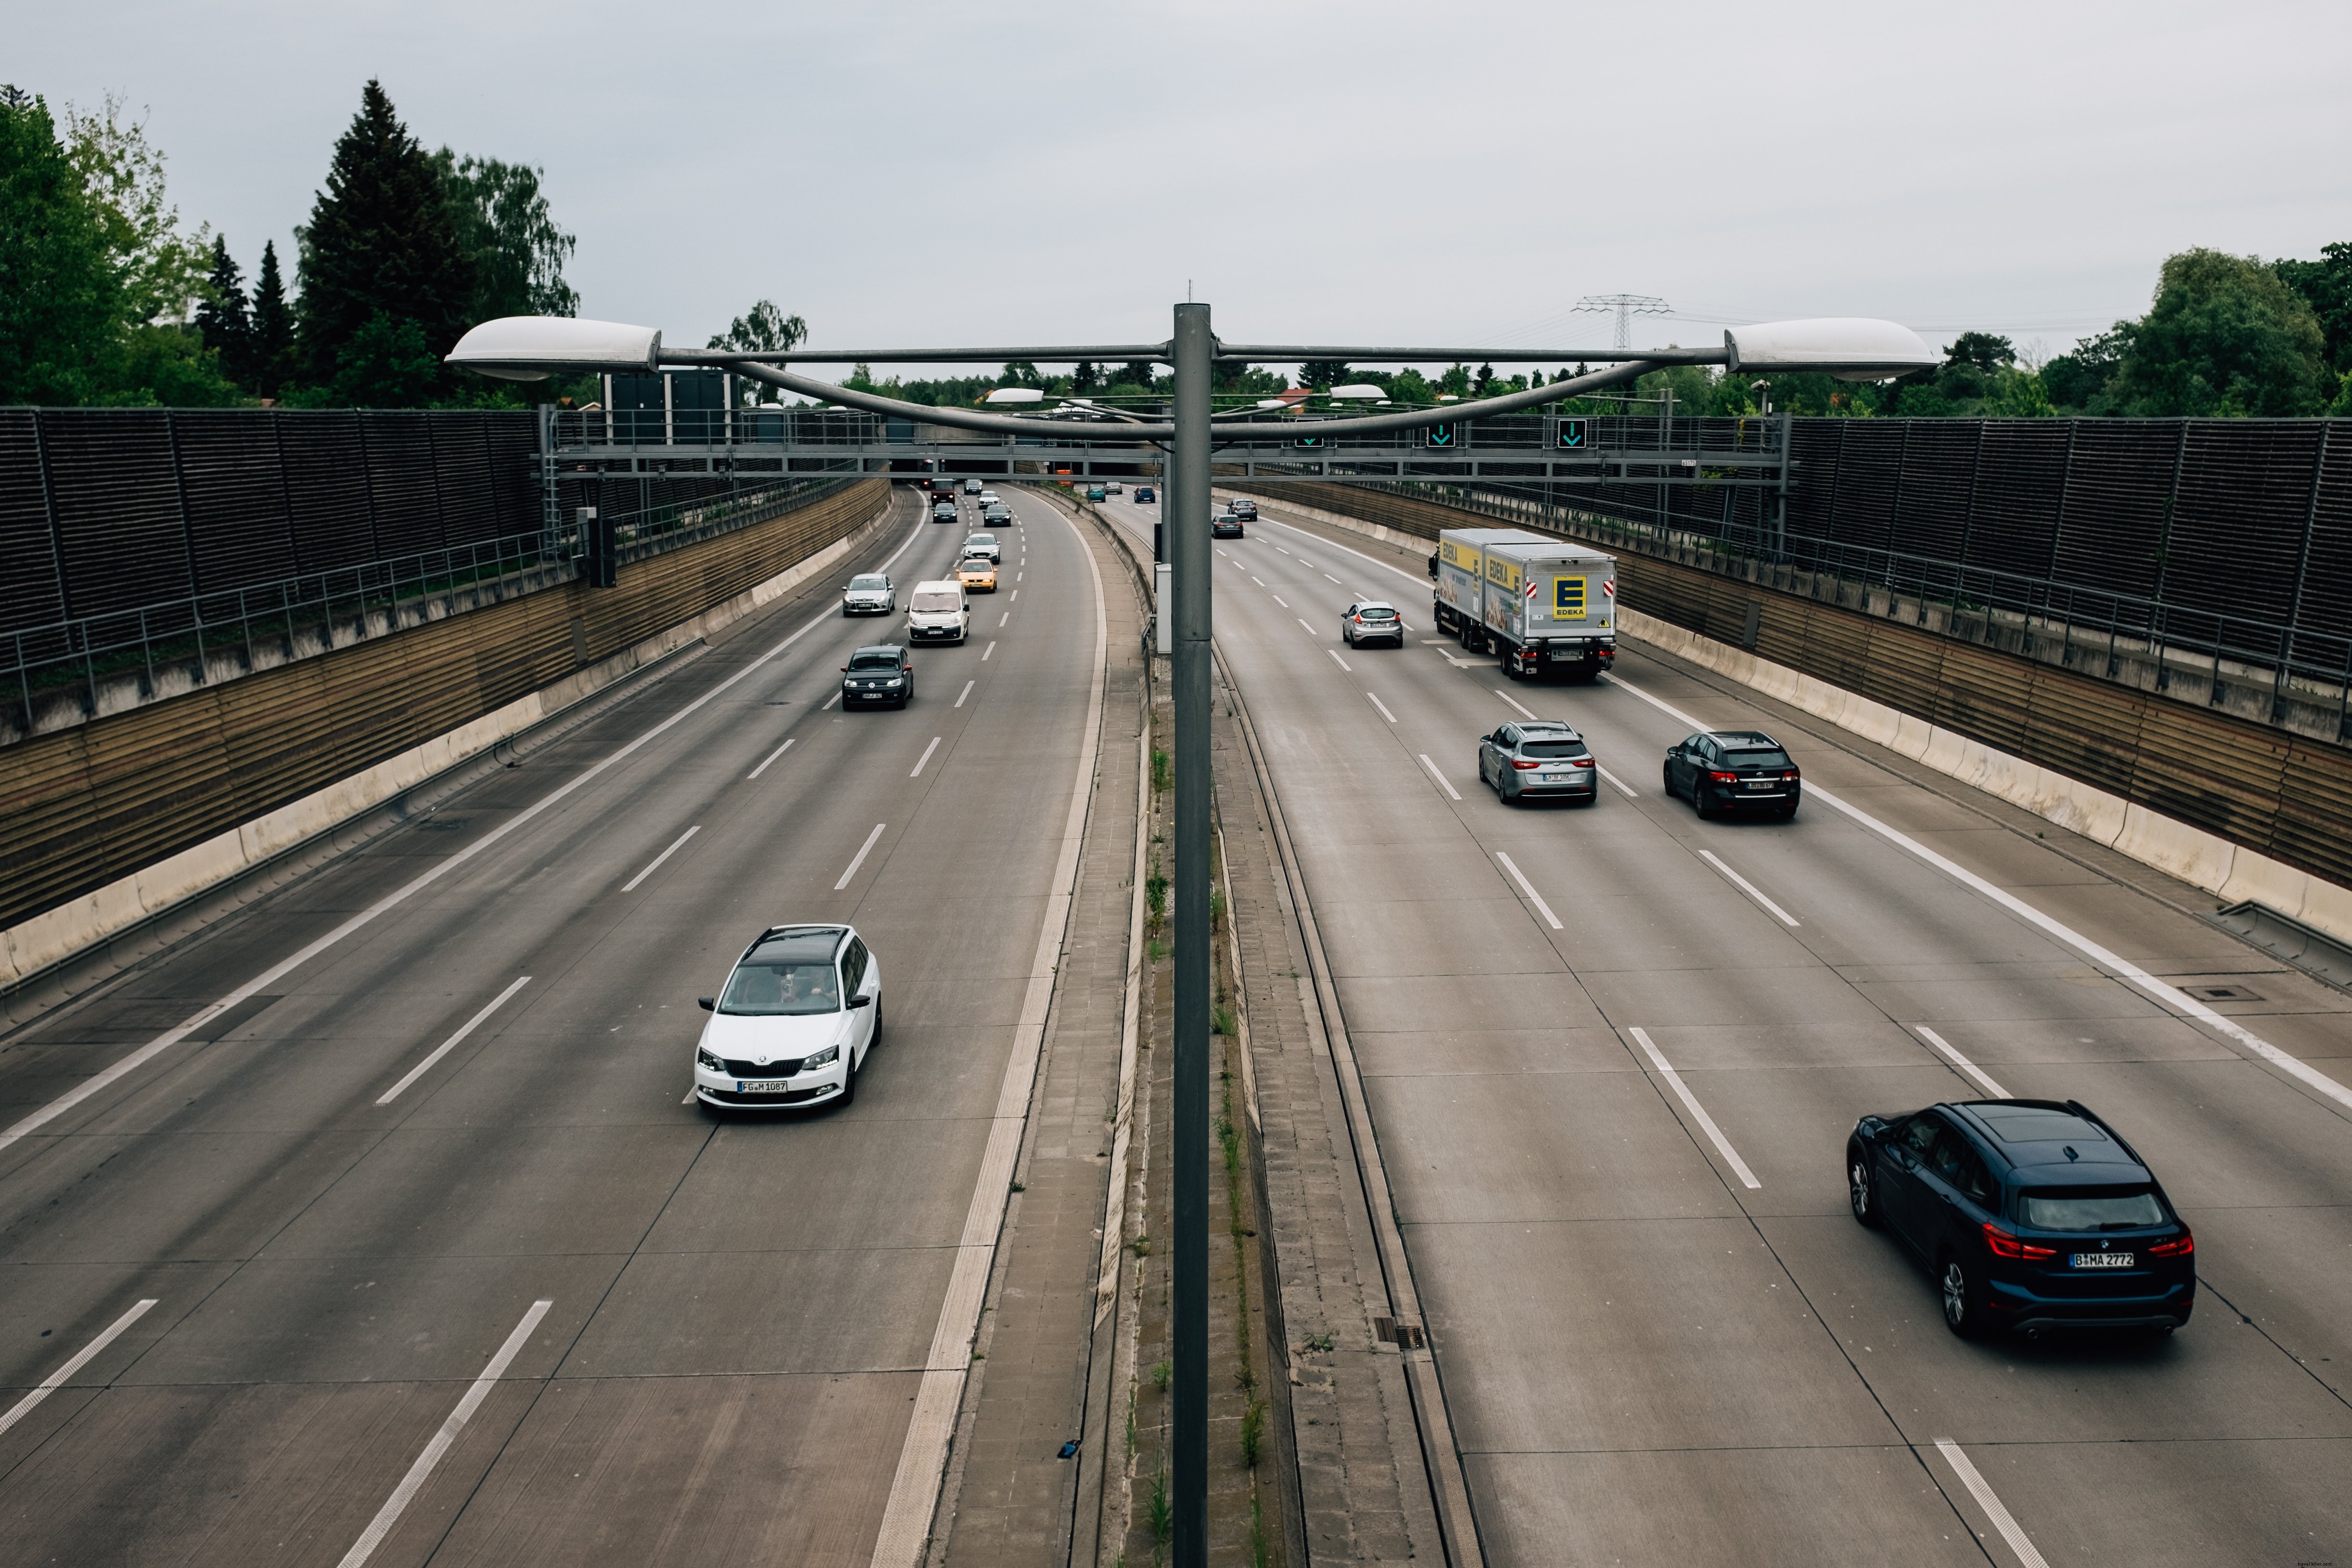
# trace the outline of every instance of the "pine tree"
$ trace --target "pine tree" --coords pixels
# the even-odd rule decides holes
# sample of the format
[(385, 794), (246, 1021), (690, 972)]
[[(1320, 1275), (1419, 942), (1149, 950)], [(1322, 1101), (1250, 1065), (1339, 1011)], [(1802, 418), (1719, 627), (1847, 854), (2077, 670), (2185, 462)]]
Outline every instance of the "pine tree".
[(238, 386), (249, 386), (252, 380), (252, 326), (250, 313), (239, 270), (226, 244), (225, 237), (215, 236), (205, 294), (197, 307), (194, 317), (205, 348), (217, 352), (221, 371)]
[(313, 381), (361, 402), (373, 395), (417, 395), (413, 384), (377, 387), (364, 367), (381, 363), (380, 344), (407, 338), (406, 327), (437, 362), (465, 331), (472, 279), (434, 163), (402, 123), (378, 80), (368, 81), (360, 111), (336, 145), (325, 188), (316, 198), (301, 249), (299, 348), (303, 369)]
[(251, 303), (249, 348), (252, 388), (258, 395), (273, 398), (291, 373), (295, 334), (293, 318), (286, 299), (274, 241), (267, 241)]

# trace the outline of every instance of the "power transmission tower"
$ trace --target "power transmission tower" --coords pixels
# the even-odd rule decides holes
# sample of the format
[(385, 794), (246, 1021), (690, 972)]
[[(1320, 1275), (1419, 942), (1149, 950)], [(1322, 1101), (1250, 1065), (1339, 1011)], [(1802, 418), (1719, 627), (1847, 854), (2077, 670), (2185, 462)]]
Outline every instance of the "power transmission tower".
[(1631, 317), (1637, 315), (1666, 315), (1672, 313), (1670, 305), (1664, 299), (1622, 294), (1585, 296), (1571, 309), (1582, 312), (1615, 312), (1614, 348), (1620, 351), (1631, 350)]

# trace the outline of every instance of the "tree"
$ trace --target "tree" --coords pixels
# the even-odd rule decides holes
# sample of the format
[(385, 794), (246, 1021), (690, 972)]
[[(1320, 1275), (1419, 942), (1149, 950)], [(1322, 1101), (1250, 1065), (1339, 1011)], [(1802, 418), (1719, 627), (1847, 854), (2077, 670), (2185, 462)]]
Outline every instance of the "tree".
[(2352, 243), (2337, 242), (2323, 246), (2318, 262), (2279, 258), (2273, 268), (2310, 306), (2325, 334), (2326, 364), (2340, 372), (2352, 372)]
[(1961, 333), (1947, 350), (1948, 367), (1969, 366), (1987, 374), (2016, 363), (2017, 356), (2011, 341), (2007, 337), (1972, 331)]
[(580, 298), (562, 278), (562, 267), (576, 248), (576, 237), (557, 226), (541, 186), (541, 169), (467, 155), (461, 158), (445, 146), (431, 160), (449, 204), (451, 223), (472, 275), (472, 289), (465, 314), (468, 324), (514, 315), (576, 316)]
[[(324, 190), (316, 196), (310, 225), (301, 231), (299, 346), (301, 365), (310, 378), (340, 397), (356, 395), (356, 387), (389, 385), (380, 371), (387, 343), (404, 340), (400, 323), (415, 327), (416, 341), (437, 360), (467, 329), (474, 281), (436, 163), (399, 120), (379, 81), (371, 79), (363, 89), (361, 109), (335, 147)], [(436, 373), (434, 387), (448, 386), (453, 378), (444, 369)]]
[(102, 223), (58, 137), (45, 100), (11, 87), (0, 90), (0, 403), (80, 403), (94, 391), (92, 371), (115, 340), (126, 310), (121, 279), (110, 262)]
[(2317, 414), (2336, 389), (2336, 377), (2324, 363), (2325, 334), (2309, 304), (2260, 259), (2199, 248), (2172, 256), (2163, 265), (2157, 299), (2147, 317), (2130, 327), (2116, 384), (2125, 411), (2145, 416), (2286, 416)]
[(739, 353), (788, 353), (806, 340), (809, 331), (803, 320), (796, 315), (786, 317), (772, 300), (761, 300), (746, 316), (735, 318), (727, 332), (710, 339), (707, 346), (713, 350), (730, 350)]
[(296, 325), (285, 294), (279, 265), (273, 241), (266, 241), (251, 304), (249, 352), (251, 355), (251, 386), (258, 395), (272, 398), (292, 373)]
[(241, 386), (250, 386), (253, 380), (253, 333), (250, 311), (239, 270), (222, 237), (216, 236), (205, 294), (197, 307), (194, 319), (205, 347), (217, 353), (223, 373)]
[(2053, 358), (2042, 367), (2041, 376), (2052, 402), (2060, 407), (2087, 412), (2106, 412), (2110, 386), (2118, 372), (2132, 323), (2119, 322), (2108, 331), (2080, 340), (2073, 353)]
[(1301, 385), (1317, 392), (1328, 391), (1332, 386), (1345, 383), (1352, 373), (1346, 363), (1334, 361), (1308, 361), (1299, 367), (1299, 381)]

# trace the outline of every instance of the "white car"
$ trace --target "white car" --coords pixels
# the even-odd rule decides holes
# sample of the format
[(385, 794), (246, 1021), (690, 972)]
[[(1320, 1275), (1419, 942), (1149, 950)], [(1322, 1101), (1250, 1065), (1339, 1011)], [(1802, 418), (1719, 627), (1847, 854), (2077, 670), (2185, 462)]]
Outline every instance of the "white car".
[(1119, 495), (1123, 493), (1123, 488), (1120, 482), (1113, 480), (1105, 485), (1106, 492), (1110, 495)]
[(995, 535), (989, 532), (976, 532), (969, 535), (963, 543), (961, 552), (961, 556), (983, 555), (994, 564), (1002, 564), (1002, 547)]
[(895, 589), (890, 578), (884, 574), (861, 574), (854, 576), (843, 589), (843, 612), (844, 616), (887, 615), (895, 612), (897, 605)]
[(911, 593), (907, 621), (908, 641), (966, 641), (969, 628), (969, 602), (961, 584), (953, 578), (917, 583)]
[(713, 1013), (697, 1046), (694, 1081), (697, 1099), (706, 1105), (729, 1107), (779, 1107), (853, 1101), (858, 1072), (882, 1032), (879, 963), (852, 927), (835, 925), (797, 925), (770, 928), (740, 957), (719, 995), (698, 997), (700, 1006)]
[(1000, 504), (1001, 497), (992, 489), (982, 489), (978, 496), (978, 502), (984, 509), (990, 506)]

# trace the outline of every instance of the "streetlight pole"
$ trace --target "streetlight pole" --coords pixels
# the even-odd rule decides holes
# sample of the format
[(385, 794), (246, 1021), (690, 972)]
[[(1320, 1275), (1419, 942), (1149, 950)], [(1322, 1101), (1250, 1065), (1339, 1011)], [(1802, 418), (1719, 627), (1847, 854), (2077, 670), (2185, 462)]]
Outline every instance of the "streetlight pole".
[(1209, 531), (1211, 496), (1211, 387), (1215, 347), (1207, 304), (1185, 303), (1173, 309), (1174, 431), (1163, 520), (1173, 599), (1174, 909), (1172, 1431), (1171, 1444), (1173, 1568), (1206, 1568), (1209, 1167), (1213, 938), (1210, 928), (1212, 547)]

